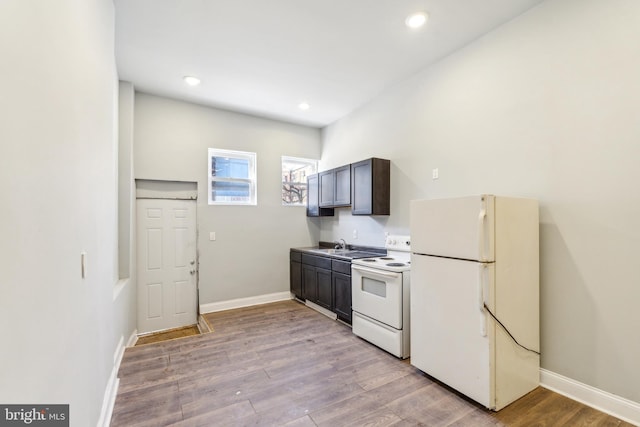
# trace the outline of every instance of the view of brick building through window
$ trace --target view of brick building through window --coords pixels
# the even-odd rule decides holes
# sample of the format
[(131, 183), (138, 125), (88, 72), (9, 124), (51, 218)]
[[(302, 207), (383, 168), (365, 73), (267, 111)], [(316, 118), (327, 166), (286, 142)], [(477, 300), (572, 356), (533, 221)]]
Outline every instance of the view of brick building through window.
[(307, 177), (317, 172), (317, 160), (282, 156), (282, 205), (306, 205), (307, 193)]

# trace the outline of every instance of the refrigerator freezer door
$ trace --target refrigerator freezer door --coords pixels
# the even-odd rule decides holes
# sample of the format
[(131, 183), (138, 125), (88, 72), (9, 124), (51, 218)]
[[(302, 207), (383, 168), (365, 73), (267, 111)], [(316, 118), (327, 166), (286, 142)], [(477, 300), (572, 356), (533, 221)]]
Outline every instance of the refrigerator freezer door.
[(461, 260), (428, 256), (412, 255), (411, 300), (410, 304), (411, 344), (411, 364), (490, 409), (495, 406), (493, 347), (495, 329), (482, 308), (484, 300), (490, 308), (493, 295), (493, 263), (486, 264)]
[(411, 243), (412, 251), (416, 253), (487, 262), (495, 261), (494, 252), (494, 203), (495, 197), (490, 195), (479, 195), (459, 198), (428, 200), (412, 200), (410, 206), (410, 227), (412, 239)]

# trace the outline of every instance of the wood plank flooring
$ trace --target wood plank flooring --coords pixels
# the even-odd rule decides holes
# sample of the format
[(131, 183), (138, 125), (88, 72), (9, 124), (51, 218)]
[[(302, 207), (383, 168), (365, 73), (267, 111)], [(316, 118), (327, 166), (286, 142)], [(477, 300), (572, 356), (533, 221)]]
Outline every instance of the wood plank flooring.
[(410, 365), (354, 336), (349, 327), (331, 320), (294, 300), (204, 315), (216, 332), (126, 349), (119, 373), (120, 383), (112, 418), (113, 426), (380, 426), (632, 426), (626, 423), (542, 388), (538, 389), (497, 413), (487, 411), (432, 379)]

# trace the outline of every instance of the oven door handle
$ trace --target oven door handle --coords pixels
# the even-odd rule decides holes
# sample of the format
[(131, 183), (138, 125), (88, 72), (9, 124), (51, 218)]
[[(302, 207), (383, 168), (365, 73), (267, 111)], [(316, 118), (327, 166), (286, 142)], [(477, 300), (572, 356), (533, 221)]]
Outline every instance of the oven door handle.
[(352, 264), (352, 269), (359, 271), (359, 272), (372, 274), (384, 277), (392, 278), (396, 278), (397, 277), (397, 273), (390, 272), (386, 272), (378, 270), (371, 269), (358, 266)]

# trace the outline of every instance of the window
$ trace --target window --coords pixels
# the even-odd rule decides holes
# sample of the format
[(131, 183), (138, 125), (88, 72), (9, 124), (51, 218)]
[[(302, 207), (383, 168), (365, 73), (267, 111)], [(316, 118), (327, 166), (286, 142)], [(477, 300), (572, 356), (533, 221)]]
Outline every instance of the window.
[(208, 153), (208, 171), (209, 175), (208, 184), (209, 204), (230, 205), (256, 205), (256, 154), (254, 153), (209, 148)]
[(317, 161), (315, 160), (282, 156), (282, 205), (299, 206), (306, 205), (307, 199), (307, 176), (317, 173)]

